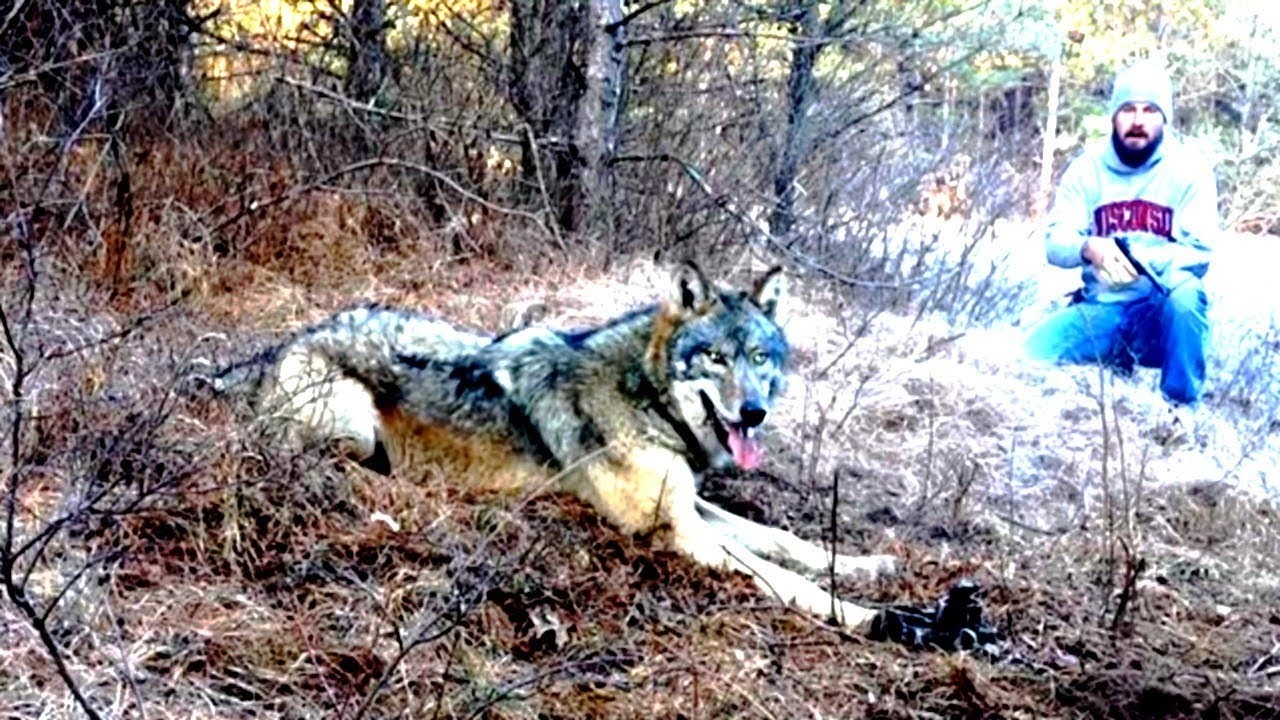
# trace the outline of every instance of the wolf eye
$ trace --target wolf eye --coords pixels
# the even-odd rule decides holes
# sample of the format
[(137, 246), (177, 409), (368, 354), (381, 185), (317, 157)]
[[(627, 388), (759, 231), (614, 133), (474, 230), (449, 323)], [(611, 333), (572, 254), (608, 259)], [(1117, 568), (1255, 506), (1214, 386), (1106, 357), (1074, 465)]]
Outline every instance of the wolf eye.
[(749, 360), (753, 366), (761, 366), (767, 363), (769, 359), (768, 355), (762, 350), (755, 350), (749, 354)]
[(704, 353), (709, 362), (718, 365), (726, 365), (727, 363), (725, 356), (722, 352), (712, 349), (708, 349)]

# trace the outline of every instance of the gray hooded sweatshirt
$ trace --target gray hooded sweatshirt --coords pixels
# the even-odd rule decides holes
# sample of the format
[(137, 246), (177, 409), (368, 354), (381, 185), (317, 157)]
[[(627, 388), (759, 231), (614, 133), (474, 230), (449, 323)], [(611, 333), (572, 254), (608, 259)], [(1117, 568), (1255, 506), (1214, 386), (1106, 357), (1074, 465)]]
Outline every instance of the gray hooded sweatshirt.
[[(1216, 179), (1211, 165), (1191, 150), (1166, 126), (1163, 140), (1147, 162), (1135, 169), (1121, 162), (1109, 137), (1088, 147), (1069, 164), (1060, 181), (1049, 220), (1046, 238), (1048, 262), (1064, 268), (1081, 267), (1085, 299), (1100, 302), (1123, 302), (1141, 298), (1153, 292), (1152, 283), (1145, 277), (1119, 288), (1108, 287), (1081, 255), (1083, 243), (1090, 235), (1127, 239), (1133, 257), (1169, 292), (1190, 278), (1203, 278), (1210, 260), (1210, 247), (1219, 232)], [(1123, 72), (1117, 79), (1116, 95), (1120, 95)], [(1125, 92), (1141, 96), (1126, 86)], [(1167, 119), (1171, 114), (1162, 107)]]

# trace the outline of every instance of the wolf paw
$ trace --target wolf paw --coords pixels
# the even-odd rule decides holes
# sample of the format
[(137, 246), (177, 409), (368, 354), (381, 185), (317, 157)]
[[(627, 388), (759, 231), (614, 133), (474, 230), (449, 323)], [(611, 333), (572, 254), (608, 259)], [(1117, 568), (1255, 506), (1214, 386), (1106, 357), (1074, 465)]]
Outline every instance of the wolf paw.
[(999, 654), (999, 634), (996, 629), (982, 620), (981, 589), (975, 582), (964, 580), (953, 586), (944, 597), (938, 600), (934, 608), (926, 609), (901, 606), (883, 609), (873, 622), (870, 635), (873, 640), (887, 640), (916, 648), (934, 648), (950, 651), (980, 651), (989, 655)]
[(887, 554), (876, 554), (878, 555), (856, 556), (839, 555), (835, 557), (834, 572), (839, 575), (858, 576), (873, 579), (893, 575), (899, 571), (899, 560), (896, 556)]

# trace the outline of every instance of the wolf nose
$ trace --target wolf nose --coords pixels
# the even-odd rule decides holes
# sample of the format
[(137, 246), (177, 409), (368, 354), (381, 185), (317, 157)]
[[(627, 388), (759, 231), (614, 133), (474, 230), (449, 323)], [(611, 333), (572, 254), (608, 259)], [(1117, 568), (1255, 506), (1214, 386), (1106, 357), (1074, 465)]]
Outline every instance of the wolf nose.
[(740, 410), (741, 425), (750, 428), (757, 427), (763, 423), (767, 414), (764, 408), (754, 404), (743, 405)]

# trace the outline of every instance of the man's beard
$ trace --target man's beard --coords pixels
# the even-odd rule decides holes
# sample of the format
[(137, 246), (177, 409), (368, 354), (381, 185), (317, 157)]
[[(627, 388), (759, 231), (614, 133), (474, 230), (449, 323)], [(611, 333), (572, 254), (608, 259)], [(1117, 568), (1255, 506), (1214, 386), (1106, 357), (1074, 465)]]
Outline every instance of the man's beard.
[(1134, 168), (1141, 167), (1150, 159), (1163, 141), (1163, 130), (1158, 131), (1146, 146), (1140, 149), (1132, 149), (1125, 145), (1118, 132), (1114, 130), (1111, 137), (1113, 146), (1119, 159), (1127, 166)]

